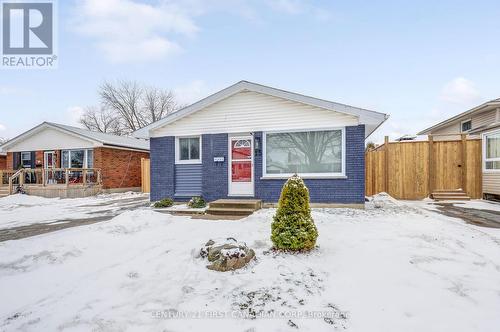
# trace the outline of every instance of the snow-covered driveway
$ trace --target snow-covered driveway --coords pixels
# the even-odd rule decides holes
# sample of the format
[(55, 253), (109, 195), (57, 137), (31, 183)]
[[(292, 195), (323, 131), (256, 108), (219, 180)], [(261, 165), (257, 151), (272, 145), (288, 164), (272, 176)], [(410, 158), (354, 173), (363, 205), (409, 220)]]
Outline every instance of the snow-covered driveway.
[[(149, 330), (158, 331), (331, 331), (336, 329), (354, 331), (498, 331), (500, 324), (500, 230), (480, 228), (414, 205), (386, 200), (376, 208), (369, 205), (366, 210), (336, 209), (313, 210), (313, 215), (319, 230), (318, 248), (309, 254), (294, 255), (270, 253), (270, 224), (274, 210), (262, 210), (240, 221), (207, 221), (163, 214), (146, 209), (125, 212), (111, 220), (20, 240), (0, 242), (0, 330), (52, 331), (56, 330), (99, 331)], [(205, 261), (197, 257), (198, 250), (209, 238), (234, 237), (254, 248), (258, 259), (247, 268), (234, 272), (221, 273), (207, 270)]]
[(83, 225), (111, 219), (123, 212), (141, 207), (149, 206), (149, 195), (135, 192), (114, 194), (104, 194), (92, 197), (73, 199), (61, 199), (57, 198), (49, 199), (40, 197), (17, 194), (0, 199), (0, 241), (23, 238), (59, 230), (65, 228)]

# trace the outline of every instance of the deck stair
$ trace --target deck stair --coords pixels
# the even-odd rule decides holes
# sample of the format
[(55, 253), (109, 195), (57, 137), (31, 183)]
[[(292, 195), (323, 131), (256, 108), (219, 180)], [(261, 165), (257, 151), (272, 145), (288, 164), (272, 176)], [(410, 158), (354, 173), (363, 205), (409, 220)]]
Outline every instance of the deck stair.
[(437, 201), (461, 200), (470, 200), (470, 197), (461, 189), (451, 190), (446, 190), (442, 189), (438, 190), (432, 191), (431, 198)]
[(262, 208), (262, 201), (253, 199), (220, 199), (209, 203), (209, 207), (205, 212), (210, 215), (229, 216), (247, 216), (258, 210)]
[(4, 197), (9, 196), (9, 187), (5, 186), (0, 186), (0, 198)]

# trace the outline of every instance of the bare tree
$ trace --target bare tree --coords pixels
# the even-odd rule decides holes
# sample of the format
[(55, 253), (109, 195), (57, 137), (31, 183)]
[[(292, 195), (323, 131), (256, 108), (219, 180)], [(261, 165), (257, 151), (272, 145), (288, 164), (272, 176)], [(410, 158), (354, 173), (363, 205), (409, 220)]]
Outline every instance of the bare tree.
[(92, 131), (107, 133), (118, 135), (123, 135), (127, 133), (127, 132), (122, 125), (120, 119), (116, 113), (108, 108), (91, 106), (86, 108), (84, 112), (79, 121), (84, 127)]
[(175, 111), (179, 107), (172, 92), (168, 90), (163, 90), (153, 87), (149, 87), (144, 89), (143, 98), (142, 121), (149, 124), (159, 120), (168, 114)]
[(127, 135), (164, 117), (170, 113), (179, 109), (180, 105), (176, 102), (175, 97), (172, 91), (161, 89), (154, 87), (146, 87), (134, 81), (104, 82), (99, 88), (99, 94), (101, 101), (101, 108), (91, 107), (87, 108), (81, 118), (80, 123), (90, 130), (113, 133), (119, 135)]
[(136, 81), (118, 81), (116, 85), (106, 81), (100, 88), (99, 93), (102, 105), (107, 108), (116, 112), (119, 114), (125, 128), (130, 132), (132, 132), (146, 125), (141, 118), (141, 110), (140, 103), (143, 90)]

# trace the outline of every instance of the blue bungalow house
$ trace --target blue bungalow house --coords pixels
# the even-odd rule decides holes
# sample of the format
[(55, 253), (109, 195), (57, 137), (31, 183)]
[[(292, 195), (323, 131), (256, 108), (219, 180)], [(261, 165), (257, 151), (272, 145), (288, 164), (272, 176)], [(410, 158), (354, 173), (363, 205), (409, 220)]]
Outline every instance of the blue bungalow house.
[(135, 137), (150, 138), (151, 177), (151, 201), (169, 197), (181, 201), (200, 195), (208, 201), (224, 198), (255, 198), (270, 203), (277, 202), (282, 187), (287, 178), (296, 172), (303, 178), (310, 191), (311, 203), (364, 204), (365, 177), (364, 172), (364, 140), (389, 117), (385, 114), (310, 97), (245, 81), (241, 81), (135, 132)]

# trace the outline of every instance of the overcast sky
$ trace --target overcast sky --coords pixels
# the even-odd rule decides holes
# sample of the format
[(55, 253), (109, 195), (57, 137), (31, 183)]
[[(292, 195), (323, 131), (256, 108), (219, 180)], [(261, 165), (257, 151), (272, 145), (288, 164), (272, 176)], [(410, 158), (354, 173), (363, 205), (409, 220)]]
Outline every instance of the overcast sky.
[(174, 90), (183, 104), (192, 102), (243, 79), (279, 88), (390, 114), (391, 118), (369, 140), (380, 141), (384, 135), (398, 136), (419, 131), (438, 121), (488, 100), (500, 97), (500, 1), (360, 1), (250, 0), (182, 0), (178, 1), (112, 0), (64, 0), (58, 4), (58, 68), (54, 70), (0, 70), (0, 137), (13, 137), (43, 121), (75, 124), (83, 107), (98, 103), (97, 88), (104, 80), (129, 79)]

